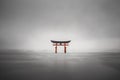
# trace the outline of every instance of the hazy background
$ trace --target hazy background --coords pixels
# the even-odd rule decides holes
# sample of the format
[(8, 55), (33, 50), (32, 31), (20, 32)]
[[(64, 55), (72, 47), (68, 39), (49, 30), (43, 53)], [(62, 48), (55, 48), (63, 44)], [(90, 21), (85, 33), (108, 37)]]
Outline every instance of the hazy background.
[(54, 40), (72, 40), (69, 47), (69, 51), (119, 51), (120, 49), (120, 0), (0, 0), (0, 49), (16, 49), (33, 50), (37, 51), (42, 50), (49, 51), (49, 50), (53, 51), (53, 47), (50, 41), (51, 39)]

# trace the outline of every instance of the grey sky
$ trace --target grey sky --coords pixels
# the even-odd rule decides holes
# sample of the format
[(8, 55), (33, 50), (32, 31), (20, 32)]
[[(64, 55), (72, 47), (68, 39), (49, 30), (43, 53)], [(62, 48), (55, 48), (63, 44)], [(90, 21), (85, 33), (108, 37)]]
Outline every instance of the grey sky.
[(43, 50), (51, 50), (53, 45), (48, 41), (52, 39), (59, 40), (72, 40), (70, 48), (72, 50), (84, 51), (97, 50), (114, 50), (119, 49), (120, 45), (120, 14), (120, 5), (119, 7), (120, 1), (118, 0), (1, 0), (0, 3), (0, 48), (3, 49), (22, 49)]

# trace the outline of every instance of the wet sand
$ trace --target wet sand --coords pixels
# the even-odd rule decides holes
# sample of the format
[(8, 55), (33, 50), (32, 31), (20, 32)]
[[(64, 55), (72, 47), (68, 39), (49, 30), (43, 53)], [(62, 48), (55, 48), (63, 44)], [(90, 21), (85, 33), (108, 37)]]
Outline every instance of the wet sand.
[(11, 51), (7, 50), (9, 51), (0, 51), (0, 80), (120, 80), (120, 53), (116, 52), (117, 53), (108, 52), (94, 53), (96, 52), (85, 53), (79, 52), (81, 53), (66, 53), (68, 54), (60, 53), (56, 54), (52, 53), (39, 52), (25, 51)]

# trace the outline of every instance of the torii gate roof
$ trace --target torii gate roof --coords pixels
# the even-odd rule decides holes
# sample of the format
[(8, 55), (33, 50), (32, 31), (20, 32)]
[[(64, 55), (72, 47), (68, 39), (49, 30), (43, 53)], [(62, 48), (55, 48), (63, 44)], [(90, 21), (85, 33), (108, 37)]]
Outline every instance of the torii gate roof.
[(63, 41), (61, 41), (51, 40), (52, 43), (67, 43), (71, 42), (71, 40)]

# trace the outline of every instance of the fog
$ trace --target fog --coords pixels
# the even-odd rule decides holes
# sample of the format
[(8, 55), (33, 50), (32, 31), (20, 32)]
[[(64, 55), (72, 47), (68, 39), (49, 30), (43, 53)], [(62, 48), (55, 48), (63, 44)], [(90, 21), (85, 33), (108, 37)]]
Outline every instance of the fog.
[(119, 7), (120, 1), (118, 0), (1, 0), (0, 3), (0, 49), (16, 49), (33, 50), (37, 51), (39, 50), (52, 51), (53, 49), (52, 42), (51, 44), (50, 40), (71, 40), (70, 46), (68, 47), (69, 51), (119, 51), (120, 43), (120, 26), (119, 28), (120, 22), (120, 5)]

